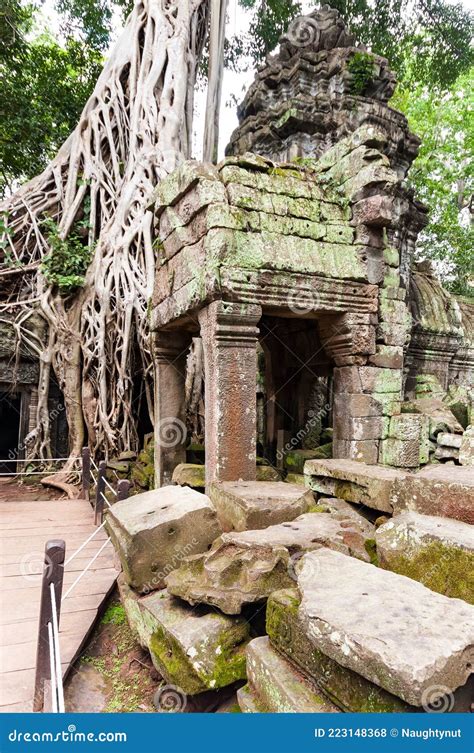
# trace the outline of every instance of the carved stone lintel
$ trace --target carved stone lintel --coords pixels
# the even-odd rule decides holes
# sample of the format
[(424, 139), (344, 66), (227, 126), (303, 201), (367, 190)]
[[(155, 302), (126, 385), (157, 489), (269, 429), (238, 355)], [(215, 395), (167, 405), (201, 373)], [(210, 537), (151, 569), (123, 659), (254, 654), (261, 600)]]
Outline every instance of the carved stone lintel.
[(237, 480), (256, 480), (256, 378), (257, 360), (256, 351), (258, 331), (257, 325), (262, 313), (261, 307), (253, 304), (231, 303), (219, 300), (212, 303), (199, 313), (204, 352), (205, 372), (205, 406), (206, 488), (212, 481)]

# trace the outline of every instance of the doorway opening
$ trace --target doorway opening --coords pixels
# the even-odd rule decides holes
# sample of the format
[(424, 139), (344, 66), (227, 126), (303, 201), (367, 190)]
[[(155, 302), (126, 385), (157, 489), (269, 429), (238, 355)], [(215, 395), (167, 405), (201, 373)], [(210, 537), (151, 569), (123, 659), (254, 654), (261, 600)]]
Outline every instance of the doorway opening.
[(15, 393), (0, 391), (0, 472), (5, 473), (15, 472), (16, 468), (15, 464), (10, 462), (6, 463), (1, 461), (16, 459), (19, 455), (20, 428), (21, 422), (21, 394)]

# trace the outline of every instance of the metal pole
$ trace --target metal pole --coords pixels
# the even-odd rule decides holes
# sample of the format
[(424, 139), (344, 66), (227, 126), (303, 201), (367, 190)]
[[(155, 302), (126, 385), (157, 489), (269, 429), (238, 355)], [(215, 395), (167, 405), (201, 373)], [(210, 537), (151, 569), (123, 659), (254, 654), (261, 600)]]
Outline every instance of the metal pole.
[(126, 499), (129, 497), (129, 493), (131, 484), (127, 479), (123, 479), (118, 482), (117, 487), (117, 501), (121, 501)]
[(106, 461), (100, 461), (98, 469), (98, 475), (96, 489), (95, 512), (95, 525), (101, 525), (103, 518), (104, 501), (105, 487)]
[(33, 705), (33, 711), (38, 712), (42, 711), (44, 706), (44, 684), (46, 679), (54, 680), (50, 675), (50, 666), (48, 624), (53, 622), (52, 606), (50, 588), (53, 583), (56, 600), (56, 611), (57, 621), (59, 625), (61, 600), (63, 581), (65, 553), (65, 542), (61, 540), (49, 540), (45, 547), (45, 556), (41, 592), (41, 599), (38, 632), (38, 639), (36, 661), (36, 670)]
[(90, 472), (91, 468), (91, 464), (90, 451), (88, 447), (82, 447), (82, 498), (88, 500), (89, 500), (90, 488), (91, 476)]

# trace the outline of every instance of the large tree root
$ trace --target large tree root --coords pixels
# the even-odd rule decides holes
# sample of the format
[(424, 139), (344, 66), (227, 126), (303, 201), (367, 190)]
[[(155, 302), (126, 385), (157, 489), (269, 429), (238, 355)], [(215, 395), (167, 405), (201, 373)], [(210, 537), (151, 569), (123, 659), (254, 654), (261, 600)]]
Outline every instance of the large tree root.
[[(156, 251), (153, 245), (153, 215), (148, 206), (156, 184), (190, 153), (194, 89), (198, 63), (207, 27), (208, 0), (139, 0), (100, 77), (77, 126), (48, 168), (2, 204), (0, 211), (6, 222), (10, 261), (7, 287), (2, 284), (0, 312), (13, 321), (19, 341), (23, 338), (40, 360), (37, 423), (28, 452), (30, 457), (50, 456), (48, 397), (51, 367), (63, 392), (70, 434), (70, 456), (79, 456), (86, 432), (92, 449), (104, 456), (125, 449), (137, 449), (136, 411), (133, 406), (135, 373), (145, 380), (151, 418), (153, 372), (149, 341), (147, 309), (153, 286)], [(49, 252), (48, 235), (42, 221), (47, 215), (54, 218), (63, 239), (80, 226), (93, 253), (83, 288), (75, 295), (63, 296), (43, 277), (41, 262)], [(24, 325), (32, 311), (38, 311), (47, 324), (46, 338), (34, 340)]]

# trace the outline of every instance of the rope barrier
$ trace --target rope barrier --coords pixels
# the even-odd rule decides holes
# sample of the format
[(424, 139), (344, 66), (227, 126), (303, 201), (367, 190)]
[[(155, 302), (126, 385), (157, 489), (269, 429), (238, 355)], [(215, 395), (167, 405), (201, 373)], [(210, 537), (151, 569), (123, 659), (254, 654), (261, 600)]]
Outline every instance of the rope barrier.
[(95, 530), (83, 543), (68, 559), (63, 566), (66, 567), (85, 547), (103, 527), (105, 525), (105, 521), (99, 526)]
[(110, 538), (107, 539), (102, 546), (93, 557), (79, 575), (62, 598), (62, 602), (68, 597), (74, 588), (84, 575), (89, 569), (110, 541)]
[(113, 507), (112, 506), (109, 501), (106, 497), (104, 493), (102, 492), (101, 491), (101, 495), (103, 499), (109, 508)]
[(64, 694), (62, 678), (62, 671), (59, 640), (59, 629), (57, 615), (56, 598), (54, 585), (52, 582), (50, 585), (52, 608), (52, 632), (54, 651), (54, 661), (56, 673), (57, 712), (64, 713), (65, 709), (64, 700)]
[(104, 478), (104, 482), (105, 484), (114, 495), (117, 496), (117, 493), (105, 477)]
[(65, 462), (69, 460), (81, 460), (81, 457), (67, 457), (65, 458), (36, 458), (26, 459), (22, 458), (14, 459), (0, 459), (0, 463), (30, 463), (37, 462), (41, 463), (58, 462)]
[(56, 676), (55, 667), (53, 631), (51, 622), (48, 622), (47, 628), (48, 630), (49, 649), (50, 669), (51, 687), (51, 691), (52, 713), (58, 713), (58, 703), (56, 681)]

